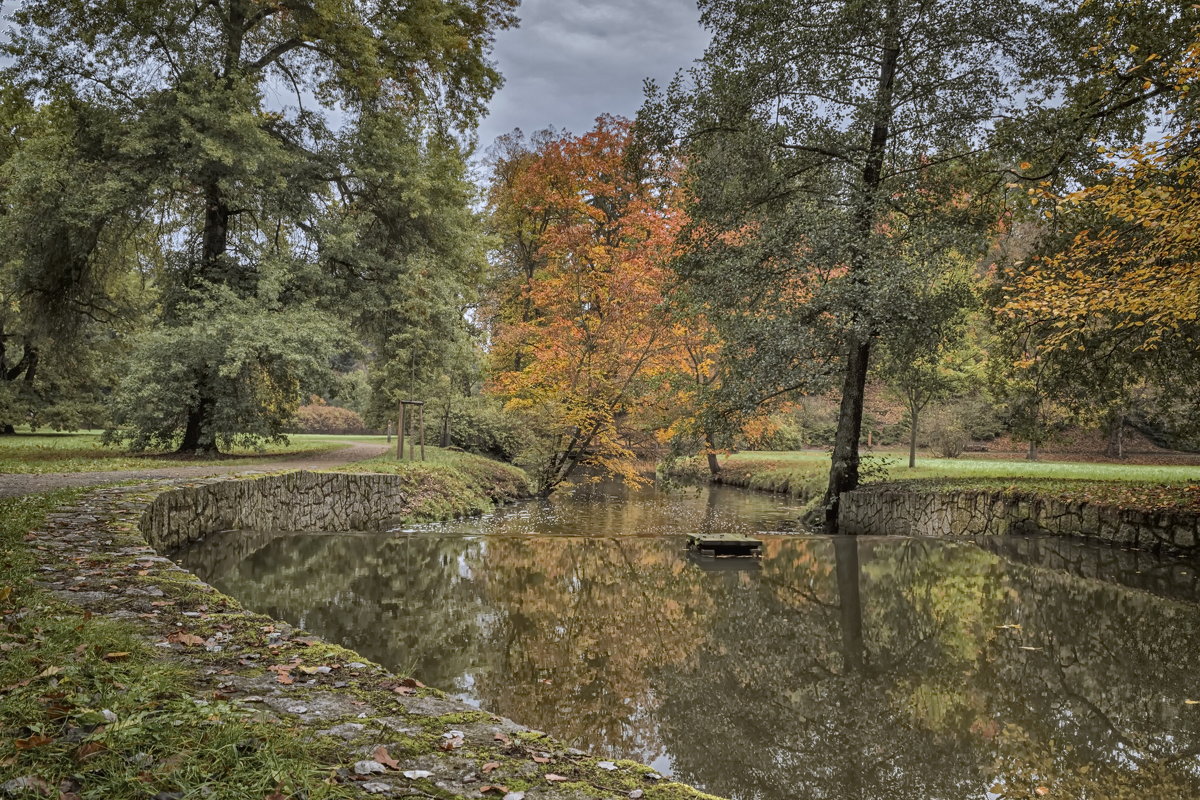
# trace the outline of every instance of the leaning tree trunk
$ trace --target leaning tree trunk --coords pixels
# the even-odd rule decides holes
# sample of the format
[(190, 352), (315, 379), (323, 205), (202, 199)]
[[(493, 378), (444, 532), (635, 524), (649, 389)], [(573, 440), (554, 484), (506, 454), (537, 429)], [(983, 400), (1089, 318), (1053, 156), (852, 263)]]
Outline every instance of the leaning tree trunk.
[(858, 441), (860, 436), (865, 396), (865, 386), (869, 362), (870, 342), (864, 341), (851, 346), (848, 354), (829, 482), (826, 495), (825, 509), (826, 513), (825, 526), (829, 532), (837, 532), (837, 518), (841, 495), (856, 488), (859, 482), (859, 462)]
[[(851, 262), (852, 280), (866, 290), (865, 279), (861, 276), (867, 251), (866, 245), (873, 232), (875, 221), (875, 207), (882, 184), (884, 157), (889, 139), (890, 125), (894, 111), (892, 105), (900, 47), (898, 11), (894, 2), (888, 5), (882, 44), (882, 56), (879, 69), (871, 134), (863, 169), (857, 217), (858, 234), (862, 240)], [(870, 333), (851, 329), (847, 336), (846, 359), (842, 397), (828, 486), (824, 499), (825, 529), (832, 533), (837, 531), (837, 519), (841, 495), (856, 488), (859, 482), (859, 446), (870, 352)]]

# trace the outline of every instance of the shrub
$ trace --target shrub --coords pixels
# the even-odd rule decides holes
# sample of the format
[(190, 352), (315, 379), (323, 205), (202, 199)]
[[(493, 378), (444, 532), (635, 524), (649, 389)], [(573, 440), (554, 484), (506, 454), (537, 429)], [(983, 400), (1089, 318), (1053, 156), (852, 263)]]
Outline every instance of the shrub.
[(298, 407), (295, 417), (295, 426), (300, 433), (352, 434), (366, 434), (367, 429), (360, 415), (349, 409), (329, 405), (322, 399), (314, 396), (308, 404)]
[(929, 433), (929, 440), (934, 449), (944, 458), (958, 458), (971, 440), (967, 417), (957, 403), (934, 407), (925, 414), (925, 424)]
[(498, 400), (484, 396), (455, 399), (450, 415), (450, 443), (468, 452), (485, 455), (511, 462), (529, 445), (530, 433), (525, 422), (513, 415), (505, 412)]

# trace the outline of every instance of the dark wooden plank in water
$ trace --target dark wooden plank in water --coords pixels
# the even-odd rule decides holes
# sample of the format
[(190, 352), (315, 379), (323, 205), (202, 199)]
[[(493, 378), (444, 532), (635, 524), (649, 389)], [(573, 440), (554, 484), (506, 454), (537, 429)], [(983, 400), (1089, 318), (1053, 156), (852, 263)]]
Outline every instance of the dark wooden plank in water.
[(731, 534), (692, 534), (688, 536), (688, 547), (703, 552), (711, 552), (716, 555), (753, 555), (761, 552), (761, 541), (755, 538)]

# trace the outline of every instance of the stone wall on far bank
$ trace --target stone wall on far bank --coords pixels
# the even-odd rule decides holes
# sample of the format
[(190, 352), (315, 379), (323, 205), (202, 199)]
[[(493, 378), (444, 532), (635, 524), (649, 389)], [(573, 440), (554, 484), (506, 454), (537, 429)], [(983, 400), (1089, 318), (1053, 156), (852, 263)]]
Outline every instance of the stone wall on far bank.
[(964, 537), (993, 534), (1058, 535), (1080, 536), (1114, 545), (1164, 553), (1192, 555), (1200, 553), (1200, 515), (1190, 512), (1144, 511), (1021, 493), (977, 491), (934, 491), (884, 485), (858, 489), (842, 497), (838, 515), (839, 531), (849, 534), (878, 534)]
[(414, 508), (414, 491), (394, 475), (363, 473), (323, 473), (301, 471), (237, 480), (219, 479), (194, 483), (159, 494), (149, 505), (140, 522), (141, 532), (152, 546), (161, 552), (170, 551), (211, 533), (224, 530), (282, 530), (300, 532), (333, 532), (380, 529), (412, 515)]

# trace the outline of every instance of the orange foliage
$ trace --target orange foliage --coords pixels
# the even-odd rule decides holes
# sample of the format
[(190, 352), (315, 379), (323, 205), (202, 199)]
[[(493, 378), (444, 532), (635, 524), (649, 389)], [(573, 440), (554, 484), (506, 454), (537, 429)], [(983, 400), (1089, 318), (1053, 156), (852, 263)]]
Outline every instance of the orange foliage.
[(506, 184), (492, 196), (493, 215), (540, 220), (535, 242), (528, 246), (530, 267), (515, 278), (520, 285), (501, 288), (494, 316), (491, 390), (506, 398), (511, 409), (529, 411), (554, 439), (540, 477), (543, 487), (551, 488), (584, 461), (635, 481), (632, 453), (619, 428), (636, 418), (650, 419), (661, 426), (663, 414), (679, 401), (671, 396), (672, 376), (693, 371), (709, 358), (712, 337), (697, 329), (704, 321), (679, 319), (667, 299), (671, 282), (670, 262), (677, 254), (677, 235), (685, 222), (668, 169), (633, 153), (633, 135), (629, 121), (605, 115), (590, 133), (535, 142), (537, 150), (509, 160)]
[[(1048, 347), (1085, 349), (1081, 333), (1098, 325), (1131, 334), (1141, 349), (1150, 349), (1200, 321), (1200, 172), (1200, 127), (1192, 122), (1160, 141), (1105, 155), (1110, 159), (1100, 183), (1059, 199), (1043, 189), (1033, 191), (1032, 203), (1055, 204), (1065, 220), (1080, 218), (1083, 229), (1063, 252), (1036, 261), (1013, 289), (1013, 297), (1001, 311), (1010, 316), (1052, 326)], [(1200, 75), (1200, 45), (1198, 41), (1174, 71), (1177, 106), (1191, 105), (1190, 93)], [(1047, 209), (1047, 219), (1056, 215)]]

